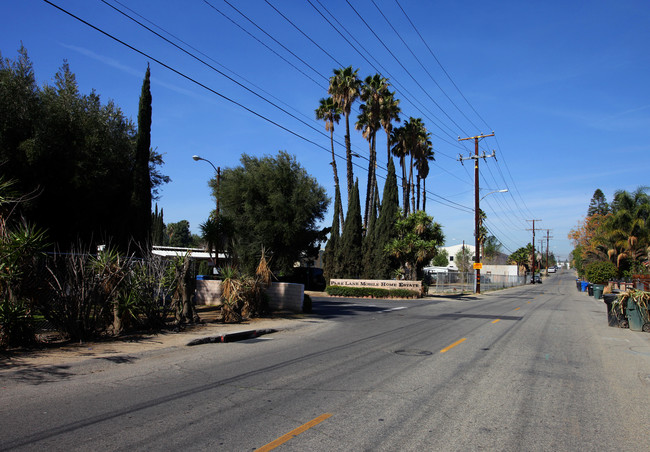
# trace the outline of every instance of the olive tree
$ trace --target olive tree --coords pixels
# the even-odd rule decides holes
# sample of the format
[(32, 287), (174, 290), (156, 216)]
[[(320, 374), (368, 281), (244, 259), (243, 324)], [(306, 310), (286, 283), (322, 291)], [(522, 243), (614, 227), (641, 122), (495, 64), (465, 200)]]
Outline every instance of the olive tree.
[[(261, 249), (265, 249), (274, 270), (287, 271), (302, 258), (317, 258), (320, 242), (325, 240), (325, 232), (316, 226), (323, 220), (329, 201), (324, 188), (300, 166), (295, 157), (281, 150), (276, 156), (255, 157), (243, 153), (240, 161), (242, 165), (224, 170), (220, 180), (219, 195), (221, 214), (232, 227), (231, 248), (241, 268), (249, 274), (253, 273), (260, 258)], [(210, 184), (216, 196), (217, 180), (211, 179)]]

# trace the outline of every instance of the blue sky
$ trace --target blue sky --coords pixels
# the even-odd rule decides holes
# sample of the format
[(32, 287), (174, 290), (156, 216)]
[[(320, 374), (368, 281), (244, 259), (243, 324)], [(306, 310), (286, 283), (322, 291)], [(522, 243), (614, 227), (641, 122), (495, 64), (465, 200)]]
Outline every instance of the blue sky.
[[(95, 89), (105, 103), (111, 99), (135, 122), (141, 85), (148, 61), (151, 65), (153, 105), (152, 145), (165, 155), (164, 173), (172, 177), (157, 204), (164, 209), (166, 223), (187, 219), (195, 233), (214, 205), (207, 183), (214, 170), (206, 163), (191, 160), (195, 153), (223, 168), (237, 166), (241, 152), (263, 157), (286, 149), (334, 196), (328, 137), (313, 115), (334, 68), (352, 65), (362, 77), (381, 72), (398, 92), (404, 117), (421, 117), (431, 134), (436, 158), (427, 181), (427, 212), (442, 225), (449, 245), (473, 241), (473, 169), (468, 161), (462, 166), (457, 155), (473, 153), (473, 141), (458, 142), (456, 138), (495, 132), (495, 137), (481, 140), (481, 153), (496, 150), (497, 158), (480, 162), (482, 204), (490, 231), (500, 239), (508, 254), (532, 240), (530, 219), (536, 219), (537, 241), (550, 228), (550, 249), (564, 259), (572, 248), (566, 234), (581, 220), (597, 187), (611, 200), (616, 189), (632, 190), (649, 184), (650, 75), (650, 4), (643, 0), (572, 2), (561, 1), (427, 2), (412, 0), (252, 0), (247, 1), (201, 0), (105, 0), (51, 0), (55, 4), (143, 52), (147, 58), (40, 0), (3, 1), (0, 5), (0, 49), (3, 57), (15, 59), (21, 40), (32, 59), (39, 84), (50, 83), (66, 58), (83, 94)], [(121, 15), (105, 3), (166, 30), (168, 38), (294, 116), (285, 113)], [(354, 173), (364, 182), (367, 175), (367, 144), (358, 132), (352, 132), (353, 151), (361, 155)], [(379, 176), (386, 175), (385, 135), (378, 134)], [(344, 122), (336, 127), (337, 153), (344, 156)], [(155, 62), (154, 58), (217, 92), (221, 97)], [(338, 160), (339, 176), (344, 180), (344, 160)], [(324, 16), (348, 39), (341, 37)], [(506, 188), (509, 193), (487, 193)]]

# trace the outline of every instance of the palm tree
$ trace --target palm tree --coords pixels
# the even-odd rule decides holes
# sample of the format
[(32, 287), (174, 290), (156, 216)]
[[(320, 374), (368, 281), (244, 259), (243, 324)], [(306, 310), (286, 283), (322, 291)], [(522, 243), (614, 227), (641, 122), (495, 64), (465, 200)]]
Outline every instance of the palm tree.
[(417, 176), (417, 206), (419, 211), (420, 205), (420, 181), (422, 181), (422, 210), (426, 212), (426, 178), (429, 173), (429, 162), (435, 160), (432, 145), (429, 140), (425, 140), (421, 151), (418, 155), (416, 162)]
[(614, 245), (608, 251), (609, 258), (616, 259), (616, 264), (620, 267), (621, 262), (626, 258), (631, 260), (633, 266), (638, 266), (640, 262), (647, 259), (650, 251), (650, 198), (647, 187), (640, 187), (632, 193), (625, 191), (617, 191), (612, 202), (612, 214), (606, 218), (604, 235), (609, 243)]
[(379, 117), (380, 123), (386, 134), (387, 138), (387, 161), (391, 156), (391, 133), (393, 129), (393, 121), (400, 122), (399, 113), (400, 115), (401, 110), (399, 106), (399, 99), (394, 99), (395, 92), (390, 92), (387, 88), (380, 100), (380, 108)]
[(372, 108), (367, 104), (360, 104), (360, 112), (355, 125), (355, 129), (361, 131), (364, 139), (368, 140), (369, 145), (368, 174), (366, 196), (366, 200), (363, 218), (363, 227), (365, 231), (368, 222), (369, 206), (369, 201), (371, 197), (374, 166), (373, 151), (373, 136), (377, 129), (375, 125), (376, 123), (372, 112)]
[[(315, 111), (316, 115), (316, 119), (325, 121), (325, 129), (330, 132), (332, 160), (331, 164), (333, 169), (335, 187), (338, 198), (338, 202), (341, 203), (340, 194), (340, 188), (335, 157), (333, 136), (334, 130), (334, 123), (338, 124), (340, 120), (342, 110), (338, 103), (335, 102), (331, 97), (320, 99), (320, 105)], [(342, 225), (344, 222), (343, 212), (340, 208), (340, 221)]]
[(391, 151), (393, 155), (399, 159), (402, 175), (402, 188), (403, 214), (405, 217), (408, 213), (408, 194), (406, 180), (406, 167), (405, 160), (409, 153), (406, 140), (406, 122), (405, 125), (400, 127), (395, 128), (392, 130), (390, 142), (393, 144)]
[[(411, 210), (415, 212), (415, 185), (413, 182), (413, 168), (414, 162), (424, 151), (426, 147), (431, 145), (429, 138), (430, 135), (422, 122), (422, 118), (410, 118), (403, 124), (405, 125), (394, 130), (401, 129), (399, 133), (400, 142), (398, 150), (400, 158), (404, 158), (408, 155), (410, 157), (409, 166), (409, 177), (407, 182), (402, 181), (402, 186), (404, 190), (404, 206), (405, 216), (409, 211), (408, 199), (411, 194)], [(406, 175), (403, 166), (402, 171), (403, 179), (405, 179)], [(405, 162), (400, 161), (400, 165), (405, 165)], [(395, 148), (392, 152), (395, 153)]]
[(378, 73), (373, 76), (368, 76), (362, 85), (360, 97), (365, 103), (360, 106), (360, 112), (355, 128), (362, 131), (363, 137), (369, 141), (369, 161), (368, 176), (365, 207), (364, 214), (364, 229), (368, 223), (368, 216), (371, 208), (370, 206), (374, 198), (376, 181), (376, 134), (380, 127), (380, 101), (387, 89), (387, 79), (383, 78)]
[(345, 144), (346, 146), (347, 172), (348, 204), (350, 203), (352, 192), (354, 188), (350, 134), (349, 118), (352, 106), (355, 100), (359, 97), (361, 82), (357, 76), (358, 69), (353, 71), (351, 66), (346, 68), (334, 69), (334, 74), (330, 79), (330, 83), (328, 92), (336, 103), (340, 106), (345, 116), (346, 126)]

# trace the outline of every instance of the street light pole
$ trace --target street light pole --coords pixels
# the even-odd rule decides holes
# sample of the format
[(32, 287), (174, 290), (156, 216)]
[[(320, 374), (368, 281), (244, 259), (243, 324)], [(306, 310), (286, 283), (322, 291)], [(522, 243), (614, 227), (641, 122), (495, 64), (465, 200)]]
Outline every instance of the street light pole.
[(219, 197), (220, 175), (220, 167), (215, 167), (215, 165), (210, 161), (197, 155), (193, 155), (193, 160), (197, 161), (201, 160), (206, 162), (210, 164), (213, 168), (215, 172), (217, 185), (215, 199), (216, 197), (216, 206), (215, 219), (217, 219), (219, 215)]
[(508, 192), (508, 189), (503, 189), (499, 190), (496, 190), (488, 193), (479, 199), (482, 200), (489, 195), (495, 193), (504, 193)]

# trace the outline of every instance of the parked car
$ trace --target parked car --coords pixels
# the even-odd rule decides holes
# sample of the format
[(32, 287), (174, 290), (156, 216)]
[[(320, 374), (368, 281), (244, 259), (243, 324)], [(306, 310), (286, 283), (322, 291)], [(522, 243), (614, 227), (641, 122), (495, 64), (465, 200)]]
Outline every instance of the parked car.
[(531, 279), (531, 284), (542, 283), (542, 280), (540, 275), (536, 274)]

